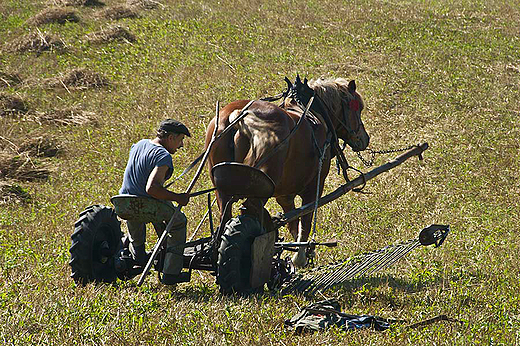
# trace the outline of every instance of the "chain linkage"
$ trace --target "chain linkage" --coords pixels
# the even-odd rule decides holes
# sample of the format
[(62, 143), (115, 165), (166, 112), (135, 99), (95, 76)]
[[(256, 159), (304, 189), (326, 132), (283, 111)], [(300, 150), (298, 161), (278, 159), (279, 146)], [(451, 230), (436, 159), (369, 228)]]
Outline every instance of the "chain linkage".
[(402, 152), (407, 151), (417, 146), (415, 145), (410, 145), (410, 146), (403, 148), (394, 149), (378, 150), (374, 150), (370, 148), (365, 149), (364, 151), (368, 152), (369, 156), (369, 159), (364, 158), (359, 150), (357, 153), (356, 153), (358, 157), (363, 163), (365, 167), (369, 167), (373, 166), (375, 159), (376, 155), (379, 154), (379, 155), (393, 153)]

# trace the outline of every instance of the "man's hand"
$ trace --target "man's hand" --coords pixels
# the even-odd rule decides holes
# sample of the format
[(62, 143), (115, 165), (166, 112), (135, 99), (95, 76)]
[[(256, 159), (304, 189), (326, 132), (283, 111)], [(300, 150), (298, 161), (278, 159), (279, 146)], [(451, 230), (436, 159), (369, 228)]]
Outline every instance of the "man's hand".
[(183, 206), (187, 205), (190, 199), (190, 195), (186, 193), (181, 193), (176, 195), (178, 196), (177, 197), (175, 201), (181, 206)]

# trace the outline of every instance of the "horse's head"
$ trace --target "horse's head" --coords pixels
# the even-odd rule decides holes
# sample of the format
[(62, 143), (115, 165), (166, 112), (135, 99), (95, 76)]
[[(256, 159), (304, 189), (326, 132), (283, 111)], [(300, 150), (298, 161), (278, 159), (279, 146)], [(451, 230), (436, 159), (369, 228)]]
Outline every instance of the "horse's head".
[(364, 127), (361, 117), (361, 113), (364, 107), (363, 101), (361, 97), (356, 91), (356, 85), (354, 80), (348, 82), (344, 79), (340, 78), (334, 79), (319, 79), (308, 82), (305, 78), (303, 83), (298, 75), (295, 84), (291, 86), (300, 102), (306, 105), (314, 94), (316, 96), (311, 109), (325, 116), (328, 115), (339, 138), (343, 139), (354, 151), (361, 151), (367, 148), (370, 138)]

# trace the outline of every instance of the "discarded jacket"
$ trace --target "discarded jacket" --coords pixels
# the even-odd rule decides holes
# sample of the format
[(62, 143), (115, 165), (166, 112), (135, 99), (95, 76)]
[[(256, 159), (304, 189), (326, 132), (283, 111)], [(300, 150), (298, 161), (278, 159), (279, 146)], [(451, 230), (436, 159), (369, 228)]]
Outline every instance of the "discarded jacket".
[(353, 315), (342, 313), (340, 305), (335, 299), (319, 301), (301, 309), (300, 312), (285, 322), (286, 327), (298, 334), (305, 332), (313, 332), (326, 329), (332, 326), (336, 326), (348, 330), (352, 330), (369, 328), (378, 331), (384, 331), (390, 327), (390, 321), (379, 317), (367, 315)]

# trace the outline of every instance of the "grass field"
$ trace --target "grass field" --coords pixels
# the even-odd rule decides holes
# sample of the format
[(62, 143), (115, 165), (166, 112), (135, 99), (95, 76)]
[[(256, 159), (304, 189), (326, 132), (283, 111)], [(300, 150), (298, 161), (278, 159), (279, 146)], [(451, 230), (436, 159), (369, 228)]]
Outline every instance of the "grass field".
[[(0, 343), (8, 345), (186, 345), (190, 344), (371, 345), (520, 345), (519, 184), (520, 158), (520, 6), (516, 0), (276, 1), (141, 1), (105, 0), (101, 3), (77, 0), (0, 0), (0, 279)], [(283, 92), (285, 75), (293, 80), (297, 73), (308, 78), (341, 77), (355, 80), (367, 106), (362, 116), (374, 149), (396, 148), (425, 141), (431, 144), (423, 162), (414, 159), (368, 183), (364, 194), (349, 194), (319, 210), (317, 236), (319, 240), (339, 239), (339, 248), (318, 251), (318, 265), (415, 237), (420, 229), (432, 223), (451, 224), (452, 232), (441, 248), (421, 248), (377, 276), (360, 279), (310, 300), (298, 295), (263, 294), (246, 298), (221, 296), (211, 274), (196, 272), (191, 283), (170, 290), (151, 275), (140, 289), (132, 281), (119, 284), (76, 286), (69, 276), (70, 236), (79, 213), (90, 204), (110, 205), (109, 198), (119, 190), (130, 144), (152, 135), (160, 119), (174, 117), (189, 125), (193, 135), (173, 159), (178, 173), (203, 150), (203, 135), (218, 100), (223, 104), (241, 98), (254, 99)], [(318, 334), (295, 336), (282, 323), (304, 306), (324, 297), (338, 299), (346, 313), (375, 315), (417, 322), (443, 313), (463, 323), (440, 322), (421, 329), (409, 329), (397, 325), (387, 332), (363, 331), (347, 332), (334, 328)], [(200, 196), (183, 209), (189, 219), (189, 236), (205, 211), (205, 199)], [(327, 179), (326, 191), (331, 191), (343, 181), (334, 171)], [(352, 166), (367, 170), (348, 148), (346, 154)], [(174, 190), (185, 190), (190, 177), (175, 183)], [(61, 11), (36, 16), (46, 9), (62, 4)], [(65, 13), (67, 21), (45, 23), (45, 18), (58, 18)], [(197, 188), (211, 187), (206, 172)], [(272, 214), (280, 210), (274, 203), (268, 203)], [(377, 165), (394, 157), (378, 156)]]

